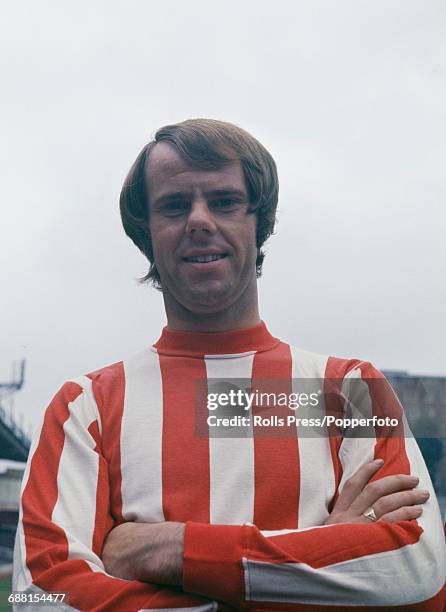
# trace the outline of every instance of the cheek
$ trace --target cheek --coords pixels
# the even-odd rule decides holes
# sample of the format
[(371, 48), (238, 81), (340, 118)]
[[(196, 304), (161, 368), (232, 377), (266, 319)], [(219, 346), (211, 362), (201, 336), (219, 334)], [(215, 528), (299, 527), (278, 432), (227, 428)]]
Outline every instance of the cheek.
[(246, 233), (245, 238), (245, 248), (249, 255), (255, 258), (257, 253), (256, 232), (256, 225), (257, 224), (253, 223)]
[(160, 261), (166, 261), (170, 259), (174, 256), (176, 245), (176, 234), (174, 228), (165, 228), (156, 226), (152, 228), (151, 234), (153, 255), (156, 263)]

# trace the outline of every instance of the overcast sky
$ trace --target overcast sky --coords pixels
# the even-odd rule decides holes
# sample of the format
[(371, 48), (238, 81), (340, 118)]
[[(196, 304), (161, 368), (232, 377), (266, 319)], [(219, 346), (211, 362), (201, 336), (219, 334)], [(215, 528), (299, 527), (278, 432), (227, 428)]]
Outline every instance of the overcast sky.
[(278, 231), (268, 244), (261, 289), (261, 313), (272, 333), (303, 348), (326, 354), (366, 358), (382, 368), (446, 375), (445, 351), (446, 49), (446, 5), (443, 0), (289, 0), (273, 2), (227, 0), (223, 3), (196, 1), (31, 0), (1, 3), (1, 124), (2, 210), (0, 227), (1, 323), (0, 379), (8, 380), (12, 360), (27, 357), (26, 387), (15, 398), (15, 415), (23, 413), (25, 426), (35, 425), (46, 405), (64, 380), (116, 361), (156, 340), (165, 321), (161, 297), (155, 290), (137, 285), (135, 279), (146, 272), (146, 262), (122, 231), (118, 210), (118, 194), (126, 173), (137, 153), (161, 125), (200, 116), (229, 120), (252, 132), (271, 152), (277, 161), (281, 185)]

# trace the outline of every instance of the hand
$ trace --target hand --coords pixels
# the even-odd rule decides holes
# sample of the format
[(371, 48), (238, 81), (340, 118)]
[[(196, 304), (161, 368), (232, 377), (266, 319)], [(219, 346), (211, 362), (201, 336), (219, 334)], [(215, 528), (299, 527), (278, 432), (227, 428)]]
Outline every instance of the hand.
[(418, 518), (422, 512), (422, 507), (416, 504), (424, 504), (429, 497), (429, 492), (415, 489), (419, 481), (417, 477), (401, 474), (388, 476), (369, 482), (372, 477), (384, 463), (381, 459), (368, 463), (358, 469), (346, 482), (331, 513), (324, 524), (327, 525), (339, 523), (367, 523), (371, 522), (362, 514), (372, 507), (378, 519), (391, 523), (404, 520), (410, 520)]
[(181, 523), (170, 522), (160, 523), (140, 523), (128, 522), (120, 525), (111, 530), (106, 538), (102, 553), (102, 559), (106, 572), (116, 577), (132, 580), (137, 580), (167, 585), (181, 585), (182, 581), (185, 525)]

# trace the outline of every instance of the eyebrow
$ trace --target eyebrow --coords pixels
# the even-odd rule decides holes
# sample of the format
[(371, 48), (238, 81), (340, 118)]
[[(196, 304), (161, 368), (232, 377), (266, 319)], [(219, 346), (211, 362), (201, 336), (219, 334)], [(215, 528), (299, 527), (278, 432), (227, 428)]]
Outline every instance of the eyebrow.
[[(205, 197), (238, 197), (241, 199), (247, 199), (249, 195), (245, 192), (237, 189), (228, 188), (215, 189), (217, 190), (204, 191), (203, 193)], [(194, 196), (192, 191), (176, 191), (174, 192), (170, 192), (163, 195), (156, 199), (154, 203), (156, 205), (162, 204), (168, 201), (173, 201), (183, 199), (190, 199)]]

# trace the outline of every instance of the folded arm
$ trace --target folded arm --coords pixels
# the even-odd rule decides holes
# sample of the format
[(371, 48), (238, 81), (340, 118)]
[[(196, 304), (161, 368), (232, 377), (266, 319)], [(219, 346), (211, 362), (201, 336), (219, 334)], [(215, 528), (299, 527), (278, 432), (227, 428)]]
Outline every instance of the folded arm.
[[(342, 476), (338, 488), (338, 494), (344, 490), (357, 470), (369, 460), (381, 458), (385, 463), (371, 479), (366, 496), (352, 508), (355, 514), (366, 510), (367, 495), (376, 493), (377, 480), (400, 474), (418, 476), (420, 489), (431, 493), (421, 515), (399, 514), (370, 524), (363, 516), (360, 523), (342, 521), (304, 529), (264, 532), (251, 525), (235, 526), (186, 524), (183, 588), (188, 591), (253, 608), (259, 605), (273, 610), (275, 606), (289, 606), (293, 610), (299, 610), (301, 606), (402, 606), (406, 609), (426, 610), (443, 612), (445, 601), (446, 550), (440, 513), (430, 478), (422, 456), (406, 422), (403, 410), (392, 389), (381, 373), (368, 363), (362, 362), (347, 374), (342, 385), (343, 409), (363, 416), (396, 419), (397, 425), (389, 428), (377, 425), (368, 437), (361, 437), (352, 431), (345, 431), (338, 452)], [(407, 503), (400, 497), (389, 501), (388, 496), (407, 492), (396, 490), (385, 495), (387, 499), (376, 506), (383, 515), (397, 511), (400, 503)], [(332, 514), (339, 509), (336, 505)]]
[(100, 421), (91, 392), (91, 384), (88, 378), (83, 377), (77, 381), (66, 383), (55, 397), (46, 412), (41, 430), (32, 447), (23, 481), (21, 507), (15, 547), (13, 587), (15, 591), (67, 593), (65, 601), (74, 609), (102, 611), (156, 609), (187, 609), (203, 612), (217, 609), (217, 605), (205, 598), (186, 594), (179, 588), (163, 586), (115, 577), (106, 572), (100, 556), (105, 538), (115, 523), (111, 515), (108, 501), (110, 496), (107, 464), (101, 452)]
[[(299, 610), (303, 606), (385, 606), (402, 606), (407, 609), (443, 611), (446, 553), (440, 514), (430, 478), (418, 447), (406, 426), (402, 409), (390, 386), (380, 373), (369, 364), (362, 362), (346, 376), (342, 388), (349, 400), (349, 409), (358, 410), (361, 416), (389, 416), (398, 420), (398, 426), (394, 432), (377, 427), (371, 438), (344, 435), (338, 453), (341, 475), (335, 506), (326, 524), (303, 529), (263, 532), (253, 525), (229, 525), (186, 523), (184, 541), (183, 586), (185, 591), (224, 601), (234, 606), (250, 609), (282, 609)], [(422, 515), (415, 506), (425, 501), (419, 497), (409, 498), (411, 487), (397, 487), (376, 498), (376, 510), (381, 520), (372, 524), (362, 515), (376, 493), (377, 479), (394, 478), (400, 474), (407, 479), (412, 475), (418, 476), (420, 489), (430, 492), (430, 498), (423, 506)], [(371, 479), (371, 485), (360, 499), (357, 493), (346, 503), (352, 477), (358, 469), (373, 458), (382, 458), (385, 464)]]
[[(254, 526), (211, 525), (187, 522), (186, 529), (179, 523), (142, 524), (130, 523), (119, 526), (111, 532), (105, 544), (103, 559), (108, 570), (119, 576), (129, 576), (167, 584), (175, 576), (175, 584), (182, 584), (185, 590), (225, 601), (236, 607), (251, 609), (264, 606), (269, 609), (282, 608), (298, 610), (303, 606), (334, 604), (348, 606), (360, 603), (369, 606), (404, 606), (408, 610), (414, 602), (414, 610), (443, 610), (444, 594), (438, 592), (441, 587), (441, 541), (435, 558), (435, 547), (427, 548), (422, 538), (423, 528), (414, 520), (422, 516), (426, 495), (422, 489), (414, 489), (419, 479), (405, 475), (391, 475), (370, 482), (383, 463), (373, 462), (364, 465), (347, 481), (325, 525), (313, 529), (261, 532)], [(380, 520), (373, 524), (362, 514), (369, 505), (374, 507)], [(404, 589), (396, 577), (404, 572)], [(178, 552), (184, 541), (184, 563)], [(432, 512), (429, 503), (424, 509), (429, 516)], [(183, 582), (179, 577), (183, 571)]]

